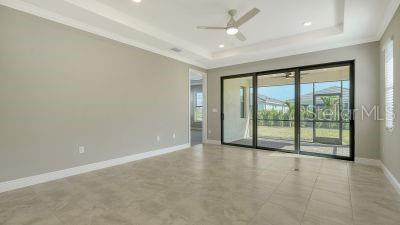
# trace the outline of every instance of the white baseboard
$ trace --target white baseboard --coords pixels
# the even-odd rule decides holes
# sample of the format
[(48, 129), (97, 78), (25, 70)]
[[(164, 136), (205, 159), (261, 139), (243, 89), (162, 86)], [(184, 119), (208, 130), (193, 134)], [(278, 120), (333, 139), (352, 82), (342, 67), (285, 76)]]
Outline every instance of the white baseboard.
[(33, 185), (47, 182), (67, 177), (89, 172), (114, 166), (124, 164), (130, 162), (152, 157), (172, 152), (189, 148), (191, 144), (184, 144), (182, 145), (174, 146), (157, 150), (136, 154), (118, 158), (75, 167), (57, 171), (41, 174), (0, 183), (0, 193), (21, 188)]
[(356, 157), (355, 159), (355, 163), (361, 164), (364, 165), (375, 166), (380, 167), (382, 163), (381, 162), (381, 161), (376, 159), (362, 158)]
[[(67, 177), (102, 169), (123, 164), (135, 161), (160, 155), (176, 151), (185, 149), (190, 148), (190, 144), (185, 144), (166, 148), (142, 153), (141, 153), (118, 158), (95, 163), (85, 165), (52, 172), (18, 179), (4, 182), (0, 183), (0, 193), (17, 189), (51, 181)], [(383, 171), (385, 175), (396, 190), (400, 193), (400, 183), (385, 166), (380, 160), (363, 158), (356, 158), (355, 160), (356, 162), (364, 165), (381, 166)], [(205, 143), (209, 144), (213, 144), (220, 145), (222, 142), (215, 140), (206, 140)]]
[(221, 145), (221, 141), (215, 140), (210, 140), (208, 139), (203, 142), (207, 144)]
[(377, 166), (381, 168), (384, 174), (393, 186), (398, 193), (400, 194), (400, 183), (393, 175), (389, 170), (383, 163), (382, 161), (376, 159), (358, 158), (356, 156), (355, 162), (364, 165)]
[(386, 176), (390, 182), (399, 194), (400, 194), (400, 183), (386, 167), (382, 162), (382, 168), (383, 172)]

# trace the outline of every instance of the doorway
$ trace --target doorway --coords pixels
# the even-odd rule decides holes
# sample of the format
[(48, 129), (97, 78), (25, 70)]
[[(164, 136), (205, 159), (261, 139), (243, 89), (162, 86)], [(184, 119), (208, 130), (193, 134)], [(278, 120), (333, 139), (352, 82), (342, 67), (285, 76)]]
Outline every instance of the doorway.
[(195, 70), (190, 69), (189, 74), (189, 120), (189, 141), (192, 146), (202, 144), (206, 140), (207, 122), (207, 111), (206, 104), (207, 106), (206, 100), (207, 102), (206, 93), (206, 74), (202, 72)]
[(341, 62), (317, 65), (231, 76), (221, 77), (221, 135), (223, 144), (281, 151), (299, 154), (311, 155), (350, 160), (354, 160), (354, 122), (351, 113), (354, 108), (354, 61)]

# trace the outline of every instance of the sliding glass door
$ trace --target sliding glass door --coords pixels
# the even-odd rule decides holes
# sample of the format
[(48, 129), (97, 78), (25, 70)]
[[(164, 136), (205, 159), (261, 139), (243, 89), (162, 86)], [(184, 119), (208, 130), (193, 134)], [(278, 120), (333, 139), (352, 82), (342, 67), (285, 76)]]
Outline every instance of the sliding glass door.
[(347, 158), (351, 157), (350, 141), (350, 115), (351, 103), (350, 98), (351, 94), (350, 79), (350, 65), (322, 68), (305, 70), (301, 70), (300, 75), (301, 79), (300, 96), (301, 129), (300, 136), (300, 151), (306, 153), (343, 157)]
[(253, 90), (253, 76), (247, 76), (231, 79), (225, 79), (222, 81), (223, 91), (223, 96), (222, 100), (223, 108), (223, 137), (222, 139), (223, 143), (246, 146), (253, 146)]
[(295, 71), (288, 71), (286, 72), (268, 74), (264, 74), (257, 76), (257, 146), (261, 148), (276, 149), (286, 151), (294, 152), (295, 150)]
[(354, 106), (354, 62), (331, 63), (322, 65), (301, 67), (291, 69), (262, 72), (250, 74), (225, 77), (221, 77), (221, 127), (222, 143), (232, 145), (282, 151), (302, 154), (322, 156), (352, 160), (354, 159), (354, 124), (351, 113)]

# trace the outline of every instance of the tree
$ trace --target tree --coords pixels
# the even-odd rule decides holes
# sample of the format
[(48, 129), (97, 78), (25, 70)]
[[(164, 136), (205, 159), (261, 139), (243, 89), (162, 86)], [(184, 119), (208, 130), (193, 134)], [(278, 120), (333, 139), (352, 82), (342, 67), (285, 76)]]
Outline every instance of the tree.
[[(337, 120), (338, 109), (338, 105), (340, 101), (338, 96), (321, 96), (321, 100), (322, 100), (324, 104), (324, 108), (322, 114), (326, 120), (325, 115), (328, 109), (330, 111), (330, 115), (328, 119), (329, 120)], [(332, 128), (330, 122), (328, 128)]]
[[(288, 110), (285, 113), (287, 118), (285, 119), (292, 120), (294, 119), (295, 107), (293, 102), (287, 101), (286, 100), (285, 105), (286, 105)], [(292, 127), (292, 125), (290, 121), (289, 123), (289, 127)]]

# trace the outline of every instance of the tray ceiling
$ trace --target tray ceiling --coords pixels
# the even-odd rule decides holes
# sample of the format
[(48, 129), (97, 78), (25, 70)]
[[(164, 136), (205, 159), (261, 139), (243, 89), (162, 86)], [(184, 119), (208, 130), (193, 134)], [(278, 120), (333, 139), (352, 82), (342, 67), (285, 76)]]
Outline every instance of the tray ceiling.
[[(0, 0), (1, 4), (118, 41), (199, 66), (205, 68), (212, 68), (315, 51), (346, 46), (379, 40), (398, 6), (400, 0), (301, 0), (204, 0), (200, 1), (178, 0), (144, 0), (140, 3), (136, 3), (131, 0), (20, 0)], [(231, 9), (236, 9), (239, 17), (255, 6), (262, 11), (240, 29), (248, 39), (243, 42), (239, 41), (233, 36), (229, 36), (222, 30), (201, 30), (195, 28), (199, 25), (218, 26), (225, 26), (229, 18), (227, 11)], [(303, 22), (312, 22), (311, 26), (303, 26)], [(180, 52), (171, 51), (172, 48), (179, 48)], [(225, 47), (219, 48), (222, 43)]]

